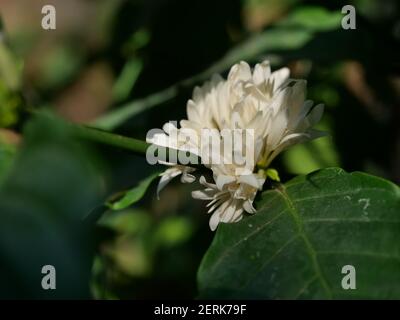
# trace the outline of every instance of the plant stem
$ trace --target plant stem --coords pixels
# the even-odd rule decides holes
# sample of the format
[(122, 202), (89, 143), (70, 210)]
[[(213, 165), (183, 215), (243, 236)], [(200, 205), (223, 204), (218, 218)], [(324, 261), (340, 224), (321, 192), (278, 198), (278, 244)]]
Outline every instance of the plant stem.
[(78, 136), (82, 138), (96, 142), (113, 146), (133, 151), (133, 152), (141, 154), (145, 154), (149, 144), (144, 141), (137, 139), (131, 138), (116, 134), (107, 132), (101, 130), (88, 127), (82, 125), (70, 124), (71, 129)]
[[(67, 125), (72, 134), (79, 138), (128, 150), (140, 155), (152, 157), (150, 164), (160, 163), (159, 161), (175, 163), (194, 168), (204, 171), (205, 167), (201, 163), (201, 158), (195, 154), (185, 151), (164, 147), (152, 145), (142, 140), (128, 137), (90, 127), (85, 125), (67, 122)], [(48, 113), (30, 109), (27, 109), (27, 112), (34, 114), (48, 117), (53, 115)], [(148, 155), (148, 149), (150, 146), (154, 147), (150, 151)]]
[[(138, 139), (126, 137), (121, 135), (107, 132), (97, 129), (82, 125), (74, 124), (69, 123), (70, 128), (78, 137), (99, 143), (113, 146), (132, 151), (135, 153), (142, 155), (146, 155), (147, 150), (150, 145), (144, 141)], [(188, 152), (162, 147), (157, 147), (158, 157), (162, 157), (163, 153), (167, 158), (162, 160), (168, 162), (171, 155), (176, 154), (173, 160), (173, 164), (177, 162), (195, 168), (204, 170), (204, 168), (199, 157)], [(189, 163), (181, 163), (179, 159), (190, 159), (194, 160)]]

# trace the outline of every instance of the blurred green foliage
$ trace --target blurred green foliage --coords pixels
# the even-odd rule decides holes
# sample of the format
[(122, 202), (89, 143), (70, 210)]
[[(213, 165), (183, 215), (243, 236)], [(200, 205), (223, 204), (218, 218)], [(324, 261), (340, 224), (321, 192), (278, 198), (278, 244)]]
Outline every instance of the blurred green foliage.
[(299, 28), (303, 28), (308, 29), (312, 31), (328, 31), (338, 29), (340, 25), (343, 16), (340, 11), (331, 12), (323, 7), (311, 7), (301, 7), (289, 14), (287, 18), (277, 23), (277, 25), (281, 27)]
[[(1, 248), (0, 259), (3, 271), (0, 276), (0, 298), (86, 298), (90, 297), (88, 284), (93, 253), (92, 226), (84, 224), (83, 218), (99, 202), (103, 184), (100, 179), (98, 161), (87, 149), (71, 139), (67, 129), (60, 120), (42, 117), (30, 120), (24, 131), (24, 143), (16, 155), (15, 161), (0, 187), (0, 244)], [(54, 292), (43, 290), (41, 286), (42, 270), (43, 265), (54, 265), (57, 273), (57, 288)]]
[(16, 123), (18, 119), (18, 109), (21, 105), (22, 101), (18, 93), (21, 87), (21, 80), (22, 63), (12, 52), (5, 42), (4, 38), (5, 38), (4, 32), (0, 27), (0, 107), (0, 127), (8, 127)]
[(16, 94), (12, 92), (6, 87), (4, 87), (4, 83), (0, 82), (0, 105), (2, 106), (0, 110), (0, 127), (9, 127), (17, 123), (18, 119), (18, 115), (19, 109), (22, 104), (21, 98)]
[(10, 144), (3, 142), (4, 138), (0, 137), (0, 184), (7, 175), (10, 169), (10, 168), (14, 161), (14, 159), (17, 149), (15, 145)]
[[(148, 298), (152, 296), (164, 296), (165, 292), (169, 286), (163, 289), (163, 281), (173, 282), (177, 281), (175, 290), (183, 297), (188, 293), (184, 287), (194, 287), (194, 279), (187, 283), (180, 282), (179, 277), (188, 273), (193, 272), (196, 267), (190, 253), (181, 254), (182, 247), (187, 248), (191, 247), (189, 241), (194, 235), (195, 227), (191, 217), (172, 216), (155, 219), (147, 210), (127, 209), (116, 213), (111, 211), (105, 212), (99, 222), (100, 226), (116, 235), (103, 243), (94, 267), (92, 286), (93, 293), (96, 298), (105, 298), (114, 296), (112, 287), (126, 298)], [(150, 284), (158, 278), (163, 278), (166, 271), (169, 275), (168, 279), (160, 280), (160, 288), (154, 288), (157, 292), (146, 292), (145, 286), (141, 287), (137, 285), (144, 282)], [(128, 283), (135, 291), (124, 292)], [(174, 268), (170, 268), (171, 262), (180, 264)], [(159, 259), (166, 254), (168, 256)]]

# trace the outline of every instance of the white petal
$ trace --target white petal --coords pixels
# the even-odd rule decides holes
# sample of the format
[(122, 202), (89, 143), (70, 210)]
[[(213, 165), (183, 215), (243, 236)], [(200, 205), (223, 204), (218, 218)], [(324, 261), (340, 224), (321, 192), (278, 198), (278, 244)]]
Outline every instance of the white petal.
[(158, 160), (158, 163), (163, 165), (170, 166), (177, 166), (177, 163), (174, 163), (161, 160)]
[(288, 109), (290, 121), (295, 120), (299, 116), (302, 111), (304, 104), (306, 93), (306, 81), (304, 80), (297, 80), (292, 88), (291, 93), (291, 95), (289, 99), (289, 105)]
[(194, 199), (207, 200), (211, 200), (213, 199), (216, 192), (212, 189), (208, 188), (207, 189), (201, 190), (192, 191), (192, 196)]
[(193, 96), (192, 94), (194, 102), (198, 102), (202, 99), (203, 99), (204, 96), (202, 88), (201, 88), (197, 86), (196, 86), (193, 91)]
[(245, 201), (244, 200), (243, 206), (244, 210), (249, 213), (253, 214), (257, 212), (256, 211), (252, 204), (253, 203), (249, 200)]
[(217, 74), (213, 74), (211, 78), (211, 83), (213, 87), (217, 87), (219, 83), (226, 81), (220, 76), (222, 75)]
[(296, 134), (291, 134), (283, 138), (279, 144), (276, 148), (268, 158), (266, 165), (267, 166), (271, 163), (274, 158), (281, 152), (288, 147), (294, 144), (299, 143), (305, 141), (309, 139), (309, 134), (307, 133), (294, 133)]
[(167, 147), (169, 143), (169, 137), (164, 133), (155, 133), (157, 134), (153, 134), (151, 137), (147, 137), (146, 142), (149, 143), (156, 145), (161, 146)]
[(270, 132), (268, 136), (268, 145), (269, 143), (272, 148), (275, 148), (279, 142), (280, 142), (283, 137), (285, 130), (287, 127), (288, 123), (288, 119), (285, 113), (283, 112), (278, 112), (274, 118), (271, 123)]
[(317, 104), (319, 105), (315, 106), (307, 117), (308, 120), (310, 124), (310, 126), (312, 126), (319, 122), (321, 120), (323, 113), (324, 109), (324, 105), (322, 104)]
[(276, 71), (271, 74), (270, 81), (273, 81), (274, 85), (274, 91), (276, 91), (286, 84), (289, 79), (290, 71), (288, 68), (284, 67)]
[(225, 185), (235, 181), (237, 179), (234, 176), (220, 175), (218, 177), (217, 175), (216, 182), (217, 188), (220, 190), (222, 190)]
[(238, 209), (234, 216), (232, 220), (233, 223), (240, 222), (238, 221), (242, 220), (243, 216), (243, 214), (242, 214), (244, 210), (242, 209), (244, 208), (239, 208), (241, 209)]
[(328, 133), (323, 131), (313, 129), (309, 129), (306, 133), (307, 133), (309, 137), (308, 139), (311, 140), (326, 136), (328, 135)]
[(209, 188), (216, 189), (217, 191), (217, 188), (215, 184), (208, 183), (205, 178), (204, 176), (201, 176), (199, 180), (200, 184), (201, 184)]
[(181, 174), (183, 172), (179, 168), (172, 168), (168, 169), (161, 174), (161, 178), (158, 185), (157, 190), (157, 196), (159, 199), (159, 194), (162, 189), (175, 177)]
[(193, 100), (189, 100), (187, 104), (187, 109), (186, 107), (188, 120), (198, 123), (201, 121), (198, 110), (197, 111), (197, 106)]
[(242, 183), (244, 183), (253, 187), (257, 189), (259, 189), (260, 188), (259, 181), (256, 175), (252, 174), (253, 175), (242, 175), (238, 177), (238, 181)]
[(213, 232), (221, 221), (223, 214), (224, 216), (225, 211), (229, 206), (231, 202), (231, 200), (228, 200), (226, 201), (220, 205), (212, 215), (209, 222), (210, 227)]
[(305, 131), (309, 126), (309, 121), (305, 119), (307, 115), (311, 109), (314, 103), (310, 100), (306, 100), (303, 104), (300, 111), (296, 115), (295, 112), (291, 113), (290, 125), (290, 129), (296, 130), (299, 131)]
[(214, 212), (210, 218), (209, 223), (210, 229), (213, 231), (215, 231), (220, 221), (219, 213), (218, 212)]
[(173, 123), (169, 122), (168, 122), (163, 125), (163, 129), (166, 133), (171, 134), (173, 132), (178, 130), (176, 126)]
[(271, 74), (271, 70), (269, 61), (265, 60), (267, 61), (264, 61), (260, 64), (256, 64), (256, 65), (253, 72), (253, 80), (256, 85), (259, 85), (264, 82), (269, 78)]
[(226, 223), (230, 223), (233, 218), (236, 211), (236, 208), (234, 204), (234, 201), (231, 200), (227, 206), (221, 218), (221, 222)]
[(185, 172), (182, 174), (181, 181), (183, 183), (192, 183), (196, 180), (195, 176), (192, 175)]
[(229, 73), (228, 76), (228, 81), (231, 81), (233, 84), (238, 82), (239, 81), (246, 81), (250, 79), (251, 77), (251, 71), (250, 67), (246, 62), (242, 61), (240, 63), (236, 64), (231, 68)]

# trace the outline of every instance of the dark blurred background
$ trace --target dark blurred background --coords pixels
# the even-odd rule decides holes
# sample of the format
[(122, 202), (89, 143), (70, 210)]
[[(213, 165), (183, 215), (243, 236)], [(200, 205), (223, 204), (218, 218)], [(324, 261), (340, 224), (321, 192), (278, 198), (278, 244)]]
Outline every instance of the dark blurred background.
[[(199, 186), (171, 183), (156, 199), (154, 182), (139, 202), (127, 209), (116, 211), (106, 210), (101, 204), (111, 195), (131, 187), (156, 170), (141, 157), (112, 147), (82, 144), (70, 136), (61, 123), (51, 124), (43, 120), (33, 120), (27, 109), (50, 109), (68, 121), (94, 125), (107, 123), (107, 116), (119, 109), (130, 109), (130, 116), (105, 128), (124, 135), (144, 139), (148, 129), (161, 127), (163, 123), (185, 117), (186, 103), (195, 84), (200, 84), (214, 72), (226, 74), (231, 64), (243, 58), (252, 64), (269, 58), (274, 68), (289, 66), (293, 77), (308, 79), (308, 98), (325, 104), (326, 112), (319, 128), (329, 132), (331, 136), (291, 148), (274, 162), (283, 180), (324, 167), (339, 166), (348, 171), (364, 171), (400, 183), (400, 74), (399, 53), (400, 31), (399, 2), (394, 0), (324, 1), (272, 0), (139, 0), (135, 1), (113, 0), (0, 0), (0, 11), (3, 24), (0, 53), (0, 184), (0, 257), (1, 261), (0, 297), (54, 297), (31, 285), (41, 277), (39, 267), (45, 259), (59, 270), (60, 289), (57, 297), (96, 298), (192, 298), (196, 296), (196, 270), (212, 239), (204, 204), (191, 198), (190, 192)], [(41, 9), (44, 4), (53, 4), (57, 11), (57, 30), (43, 30)], [(351, 3), (357, 11), (355, 31), (341, 28), (341, 8)], [(144, 110), (130, 103), (160, 91), (158, 103), (147, 103)], [(97, 224), (81, 225), (76, 218), (101, 213)], [(71, 283), (66, 290), (62, 283)]]

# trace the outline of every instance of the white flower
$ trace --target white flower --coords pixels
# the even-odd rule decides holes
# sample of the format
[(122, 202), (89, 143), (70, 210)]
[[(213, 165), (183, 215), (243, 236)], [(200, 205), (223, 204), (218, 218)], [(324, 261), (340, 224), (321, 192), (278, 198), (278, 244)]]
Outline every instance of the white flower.
[[(248, 160), (248, 155), (252, 160), (238, 163), (227, 161), (226, 152), (219, 147), (211, 150), (211, 163), (204, 164), (212, 170), (215, 184), (206, 182), (205, 178), (201, 177), (200, 182), (207, 189), (192, 192), (194, 198), (212, 201), (208, 205), (213, 213), (210, 220), (210, 226), (213, 231), (221, 221), (225, 223), (238, 221), (243, 217), (243, 212), (254, 213), (253, 200), (267, 178), (256, 173), (260, 169), (267, 169), (274, 158), (285, 149), (294, 144), (319, 137), (324, 134), (311, 128), (322, 118), (323, 105), (313, 106), (312, 101), (306, 100), (306, 81), (289, 79), (289, 69), (285, 68), (272, 72), (268, 61), (263, 61), (252, 70), (246, 62), (240, 62), (232, 67), (226, 80), (217, 75), (200, 87), (195, 87), (193, 97), (187, 104), (187, 119), (180, 121), (181, 129), (171, 124), (163, 125), (164, 132), (151, 137), (148, 141), (157, 145), (190, 152), (199, 156), (205, 162), (205, 150), (209, 149), (211, 143), (202, 140), (202, 130), (207, 129), (216, 130), (213, 135), (219, 141), (225, 142), (227, 137), (223, 134), (226, 129), (233, 131), (240, 129), (247, 133), (251, 131), (252, 143), (244, 139), (232, 143), (228, 155), (241, 155), (245, 151), (244, 159)], [(165, 172), (160, 182), (163, 186), (174, 177), (184, 173), (183, 182), (193, 182), (193, 176), (186, 176), (195, 169), (176, 164)], [(179, 137), (188, 131), (192, 132), (192, 139), (183, 139)], [(224, 160), (217, 163), (216, 159)]]

